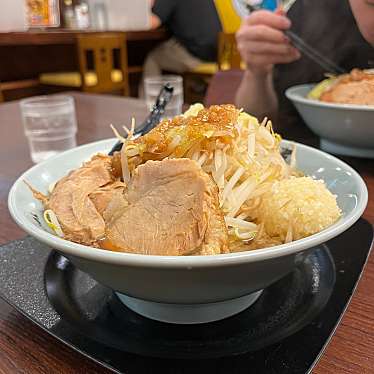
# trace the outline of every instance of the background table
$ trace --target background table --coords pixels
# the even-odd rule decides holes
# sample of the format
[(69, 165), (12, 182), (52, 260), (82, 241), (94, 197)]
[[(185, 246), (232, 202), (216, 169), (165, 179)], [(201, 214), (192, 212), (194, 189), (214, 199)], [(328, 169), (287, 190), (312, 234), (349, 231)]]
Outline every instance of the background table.
[[(41, 329), (30, 322), (0, 299), (0, 373), (24, 372), (29, 374), (38, 373), (104, 373), (108, 371), (51, 337)], [(318, 374), (357, 373), (374, 373), (374, 255), (371, 255), (359, 286), (345, 315), (332, 340), (314, 371)], [(0, 244), (23, 237), (25, 233), (14, 224), (7, 210), (7, 194), (13, 182), (21, 173), (32, 165), (26, 140), (23, 134), (18, 102), (0, 104)], [(129, 124), (132, 116), (139, 122), (146, 116), (145, 104), (139, 100), (119, 97), (73, 93), (76, 102), (79, 127), (78, 142), (85, 143), (113, 136), (109, 126), (112, 122), (117, 128), (124, 124)], [(363, 216), (372, 223), (374, 222), (374, 199), (370, 199), (374, 194), (374, 160), (357, 160), (347, 160), (361, 173), (369, 188), (369, 205)], [(212, 370), (219, 371), (219, 365)], [(352, 250), (356, 249), (352, 242)]]
[[(77, 35), (81, 34), (100, 33), (105, 33), (105, 31), (95, 31), (73, 30), (63, 30), (49, 30), (45, 31), (39, 30), (32, 30), (24, 32), (0, 32), (0, 46), (32, 45), (45, 45), (74, 44), (76, 39)], [(158, 40), (164, 40), (167, 36), (167, 32), (163, 27), (155, 30), (124, 31), (107, 31), (110, 33), (114, 32), (119, 33), (125, 33), (127, 41)]]

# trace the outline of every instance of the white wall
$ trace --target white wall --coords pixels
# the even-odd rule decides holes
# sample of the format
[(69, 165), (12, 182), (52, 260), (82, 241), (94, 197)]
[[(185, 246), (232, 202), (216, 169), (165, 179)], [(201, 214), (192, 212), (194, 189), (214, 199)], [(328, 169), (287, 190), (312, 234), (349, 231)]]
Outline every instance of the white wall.
[(150, 14), (150, 0), (106, 0), (106, 3), (108, 11), (108, 17), (109, 29), (116, 30), (142, 30), (150, 28), (149, 22)]
[(26, 11), (25, 0), (0, 0), (1, 9), (0, 12), (0, 32), (17, 31), (21, 31), (26, 29)]

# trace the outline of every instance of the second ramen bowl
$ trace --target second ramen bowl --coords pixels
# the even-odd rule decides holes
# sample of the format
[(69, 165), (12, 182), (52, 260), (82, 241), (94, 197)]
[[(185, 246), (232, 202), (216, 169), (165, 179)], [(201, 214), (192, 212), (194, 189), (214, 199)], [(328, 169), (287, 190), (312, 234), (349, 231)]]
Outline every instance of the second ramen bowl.
[(308, 127), (321, 138), (321, 148), (328, 152), (341, 155), (370, 158), (374, 158), (374, 106), (356, 105), (332, 103), (328, 103), (310, 99), (307, 96), (314, 86), (313, 84), (305, 84), (292, 87), (286, 91), (286, 95), (293, 103)]

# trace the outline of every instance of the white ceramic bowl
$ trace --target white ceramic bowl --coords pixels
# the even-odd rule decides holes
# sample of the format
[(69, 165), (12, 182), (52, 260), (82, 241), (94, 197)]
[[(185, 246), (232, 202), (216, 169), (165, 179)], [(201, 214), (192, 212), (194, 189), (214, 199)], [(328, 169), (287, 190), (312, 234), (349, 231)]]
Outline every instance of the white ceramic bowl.
[(374, 106), (327, 103), (307, 98), (307, 95), (314, 86), (313, 84), (305, 84), (292, 87), (286, 90), (286, 95), (293, 103), (308, 127), (321, 138), (321, 148), (329, 152), (336, 154), (360, 157), (367, 157), (374, 158)]
[[(334, 225), (319, 233), (298, 241), (271, 248), (237, 253), (207, 256), (193, 256), (183, 257), (142, 255), (113, 252), (89, 247), (64, 240), (51, 234), (46, 227), (41, 227), (35, 218), (42, 222), (42, 205), (34, 199), (24, 180), (28, 182), (38, 190), (46, 193), (49, 184), (61, 178), (70, 170), (79, 166), (97, 152), (107, 152), (116, 140), (105, 140), (72, 149), (36, 165), (24, 173), (14, 184), (9, 194), (8, 204), (11, 215), (21, 228), (34, 237), (59, 251), (77, 267), (89, 274), (96, 280), (118, 292), (121, 299), (126, 305), (143, 315), (160, 320), (178, 323), (198, 323), (220, 319), (241, 311), (257, 299), (263, 289), (292, 271), (297, 261), (301, 260), (308, 250), (340, 234), (356, 222), (362, 214), (367, 204), (368, 195), (364, 181), (351, 167), (334, 157), (308, 146), (297, 144), (298, 167), (307, 174), (325, 180), (329, 189), (338, 196), (338, 203), (343, 212), (342, 218)], [(285, 141), (284, 146), (290, 146), (289, 142)]]

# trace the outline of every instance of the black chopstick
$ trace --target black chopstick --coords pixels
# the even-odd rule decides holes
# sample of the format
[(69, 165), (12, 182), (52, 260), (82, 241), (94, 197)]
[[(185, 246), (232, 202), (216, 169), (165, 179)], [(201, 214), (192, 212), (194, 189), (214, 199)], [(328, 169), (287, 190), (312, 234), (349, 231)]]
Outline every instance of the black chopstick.
[[(160, 122), (160, 119), (165, 110), (166, 105), (169, 103), (172, 97), (174, 89), (170, 84), (171, 83), (166, 83), (161, 89), (158, 95), (151, 111), (149, 115), (140, 127), (135, 133), (135, 135), (142, 135), (148, 132)], [(109, 151), (108, 155), (112, 156), (116, 152), (120, 151), (123, 143), (121, 141), (117, 141), (110, 151)]]
[(285, 34), (291, 41), (294, 47), (301, 51), (304, 55), (316, 63), (324, 69), (326, 73), (332, 73), (337, 75), (347, 73), (347, 71), (326, 57), (321, 54), (315, 49), (308, 44), (300, 37), (291, 30), (285, 30)]

